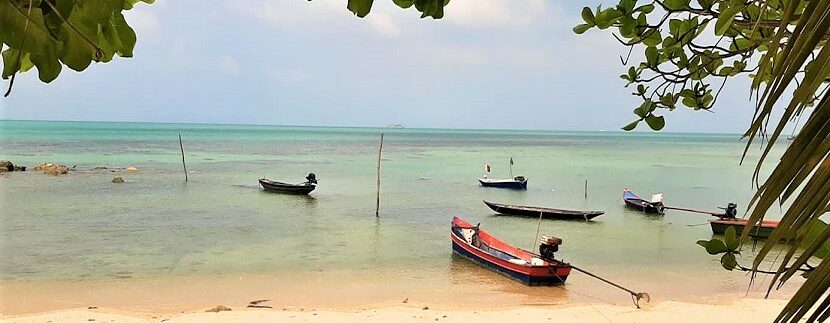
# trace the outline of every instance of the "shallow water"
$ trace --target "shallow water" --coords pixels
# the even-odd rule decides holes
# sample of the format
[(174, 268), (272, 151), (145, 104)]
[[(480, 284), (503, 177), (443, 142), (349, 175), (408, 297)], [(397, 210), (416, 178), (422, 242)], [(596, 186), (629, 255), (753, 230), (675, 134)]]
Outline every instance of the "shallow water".
[[(508, 242), (530, 249), (533, 245), (537, 220), (494, 215), (481, 201), (607, 211), (592, 222), (543, 221), (541, 231), (565, 239), (559, 255), (568, 261), (629, 284), (658, 288), (673, 296), (693, 296), (745, 290), (745, 275), (727, 272), (694, 241), (713, 237), (705, 216), (683, 213), (652, 216), (623, 208), (621, 193), (625, 186), (645, 197), (662, 191), (667, 204), (708, 210), (734, 201), (744, 208), (752, 193), (751, 177), (759, 148), (752, 148), (743, 166), (738, 165), (744, 146), (737, 135), (646, 133), (391, 129), (161, 124), (0, 121), (0, 157), (28, 167), (46, 161), (78, 166), (67, 176), (53, 177), (34, 172), (1, 175), (0, 279), (7, 282), (62, 280), (69, 281), (276, 273), (353, 272), (395, 285), (400, 277), (423, 288), (439, 288), (468, 274), (501, 285), (504, 279), (490, 272), (461, 265), (451, 257), (448, 227), (452, 216), (460, 216)], [(309, 197), (273, 194), (261, 191), (256, 180), (260, 177), (299, 183), (308, 172), (315, 172), (321, 184)], [(515, 161), (512, 173), (530, 178), (527, 192), (480, 188), (476, 182), (486, 162), (493, 166), (493, 177), (507, 177), (510, 157)], [(380, 218), (374, 216), (378, 133), (386, 132), (383, 156)], [(190, 181), (184, 182), (177, 136), (183, 136)], [(95, 166), (140, 168), (138, 173), (91, 169)], [(114, 176), (123, 176), (127, 184), (110, 183)], [(774, 150), (777, 157), (784, 148), (780, 143)], [(584, 185), (588, 181), (587, 200)]]

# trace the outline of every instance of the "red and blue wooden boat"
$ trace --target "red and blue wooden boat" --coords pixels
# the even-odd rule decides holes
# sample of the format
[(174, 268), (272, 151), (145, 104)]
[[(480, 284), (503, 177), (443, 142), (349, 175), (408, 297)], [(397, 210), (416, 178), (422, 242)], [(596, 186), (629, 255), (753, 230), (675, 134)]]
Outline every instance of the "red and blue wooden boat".
[(623, 199), (627, 207), (640, 211), (644, 213), (653, 214), (663, 214), (665, 210), (665, 207), (662, 202), (651, 202), (643, 199), (633, 193), (626, 188), (623, 192)]
[(564, 284), (572, 268), (569, 264), (557, 260), (549, 259), (544, 260), (534, 253), (512, 246), (498, 239), (457, 217), (453, 217), (451, 229), (451, 236), (453, 252), (478, 264), (528, 285), (551, 285)]

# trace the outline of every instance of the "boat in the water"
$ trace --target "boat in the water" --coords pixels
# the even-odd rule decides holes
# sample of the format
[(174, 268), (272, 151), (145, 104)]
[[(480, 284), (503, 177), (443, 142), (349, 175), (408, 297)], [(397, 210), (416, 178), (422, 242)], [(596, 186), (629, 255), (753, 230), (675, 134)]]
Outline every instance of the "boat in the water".
[(569, 264), (554, 259), (554, 252), (558, 251), (558, 247), (561, 243), (561, 239), (543, 236), (539, 255), (510, 245), (492, 236), (488, 233), (472, 225), (457, 217), (453, 217), (451, 228), (452, 249), (454, 253), (469, 259), (478, 264), (528, 285), (549, 285), (564, 284), (572, 268)]
[[(740, 235), (748, 223), (747, 219), (729, 218), (720, 218), (718, 219), (713, 219), (709, 220), (712, 230), (714, 234), (724, 234), (726, 230), (729, 226), (733, 226), (735, 228), (735, 232)], [(779, 221), (773, 220), (763, 220), (761, 224), (753, 226), (749, 232), (749, 236), (758, 239), (767, 239), (771, 234), (779, 225)]]
[(573, 220), (590, 220), (600, 215), (604, 214), (604, 211), (594, 211), (568, 210), (542, 207), (511, 205), (483, 201), (489, 208), (498, 213), (506, 215), (533, 217), (540, 217), (550, 219)]
[(479, 178), (480, 185), (484, 187), (490, 187), (511, 189), (522, 190), (527, 190), (527, 179), (523, 176), (517, 176), (512, 179), (497, 179), (483, 178)]
[(653, 214), (663, 214), (665, 210), (662, 200), (662, 194), (656, 194), (653, 198), (651, 202), (641, 198), (626, 188), (623, 192), (623, 199), (627, 207), (640, 211), (644, 213)]
[(306, 182), (298, 184), (293, 184), (275, 181), (262, 178), (259, 179), (259, 183), (266, 191), (289, 194), (295, 194), (306, 195), (313, 191), (316, 187), (317, 181), (315, 173), (310, 173), (306, 178)]

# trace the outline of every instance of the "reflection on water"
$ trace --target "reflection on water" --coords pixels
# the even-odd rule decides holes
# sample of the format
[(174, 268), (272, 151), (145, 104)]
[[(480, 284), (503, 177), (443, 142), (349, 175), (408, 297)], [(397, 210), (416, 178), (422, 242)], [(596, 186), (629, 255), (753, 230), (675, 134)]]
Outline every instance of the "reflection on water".
[(495, 271), (486, 268), (462, 256), (452, 253), (449, 269), (450, 283), (457, 288), (464, 288), (473, 286), (511, 294), (522, 297), (521, 303), (526, 304), (560, 304), (570, 302), (570, 297), (566, 285), (558, 286), (527, 286), (522, 283), (507, 277)]

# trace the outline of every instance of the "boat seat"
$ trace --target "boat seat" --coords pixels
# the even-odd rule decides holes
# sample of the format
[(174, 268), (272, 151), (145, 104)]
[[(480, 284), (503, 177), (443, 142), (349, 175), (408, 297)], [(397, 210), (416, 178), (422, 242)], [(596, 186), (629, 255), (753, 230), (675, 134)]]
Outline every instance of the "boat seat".
[(510, 262), (519, 265), (527, 265), (527, 262), (521, 259), (516, 258), (512, 258), (507, 260)]
[(531, 260), (530, 265), (533, 266), (541, 266), (545, 265), (545, 263), (542, 259), (535, 257), (534, 256)]
[(475, 233), (475, 230), (473, 229), (461, 229), (461, 232), (463, 237), (468, 244), (472, 244), (472, 238)]

